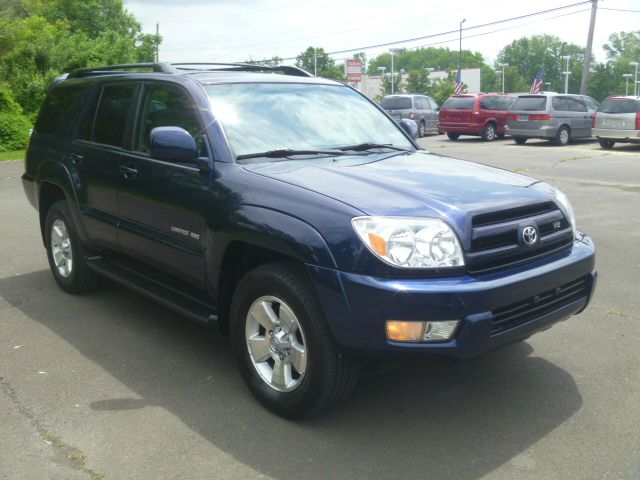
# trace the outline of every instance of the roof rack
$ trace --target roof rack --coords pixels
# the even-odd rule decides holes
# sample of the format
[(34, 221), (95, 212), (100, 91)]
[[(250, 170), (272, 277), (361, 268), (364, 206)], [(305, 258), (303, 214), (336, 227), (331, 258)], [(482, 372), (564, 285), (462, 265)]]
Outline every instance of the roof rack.
[(135, 64), (122, 64), (97, 67), (80, 68), (72, 71), (68, 74), (67, 78), (79, 78), (97, 75), (118, 74), (123, 73), (123, 71), (137, 69), (150, 69), (154, 72), (163, 73), (175, 73), (175, 69), (168, 63), (137, 63)]
[(247, 71), (253, 71), (258, 72), (262, 71), (271, 72), (281, 72), (287, 75), (305, 77), (312, 77), (313, 75), (305, 70), (294, 66), (279, 65), (277, 66), (268, 66), (256, 64), (240, 63), (171, 63), (171, 65), (180, 71)]

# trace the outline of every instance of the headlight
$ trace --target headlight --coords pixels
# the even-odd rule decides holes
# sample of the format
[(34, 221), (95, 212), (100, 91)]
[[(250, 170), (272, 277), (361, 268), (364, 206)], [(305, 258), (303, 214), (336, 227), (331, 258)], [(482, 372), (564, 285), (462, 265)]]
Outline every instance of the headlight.
[(464, 266), (464, 260), (461, 247), (457, 237), (451, 228), (440, 219), (430, 219), (395, 217), (357, 217), (352, 219), (352, 225), (361, 239), (370, 250), (384, 261), (394, 266), (408, 268), (442, 268)]
[(544, 193), (552, 195), (557, 202), (561, 205), (565, 213), (568, 217), (573, 233), (574, 239), (576, 235), (576, 224), (575, 215), (569, 200), (567, 196), (562, 192), (558, 189), (544, 182), (538, 182), (530, 186), (531, 187)]

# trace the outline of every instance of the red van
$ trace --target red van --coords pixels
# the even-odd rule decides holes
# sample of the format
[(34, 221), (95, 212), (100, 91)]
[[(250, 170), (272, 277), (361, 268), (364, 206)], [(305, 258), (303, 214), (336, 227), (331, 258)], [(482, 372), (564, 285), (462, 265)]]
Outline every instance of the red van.
[(486, 141), (493, 141), (497, 137), (503, 137), (505, 133), (505, 125), (508, 109), (517, 97), (501, 94), (465, 94), (451, 96), (441, 107), (438, 126), (439, 132), (444, 133), (452, 140), (458, 139), (461, 134), (480, 136)]

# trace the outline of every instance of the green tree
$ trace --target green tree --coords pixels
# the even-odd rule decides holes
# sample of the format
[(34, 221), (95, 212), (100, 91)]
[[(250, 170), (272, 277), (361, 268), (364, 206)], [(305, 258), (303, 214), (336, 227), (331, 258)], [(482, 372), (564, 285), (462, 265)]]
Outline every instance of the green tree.
[(274, 56), (268, 59), (256, 60), (250, 59), (252, 60), (247, 60), (246, 63), (264, 66), (272, 67), (276, 67), (281, 65), (283, 60), (280, 56)]
[(416, 70), (410, 70), (407, 81), (407, 91), (410, 93), (425, 94), (429, 93), (432, 85), (432, 81), (429, 77), (429, 70), (425, 69), (420, 69)]
[(296, 66), (312, 73), (317, 72), (317, 76), (333, 79), (340, 81), (347, 81), (342, 66), (336, 65), (335, 61), (325, 52), (323, 48), (309, 46), (305, 51), (300, 53), (296, 58)]

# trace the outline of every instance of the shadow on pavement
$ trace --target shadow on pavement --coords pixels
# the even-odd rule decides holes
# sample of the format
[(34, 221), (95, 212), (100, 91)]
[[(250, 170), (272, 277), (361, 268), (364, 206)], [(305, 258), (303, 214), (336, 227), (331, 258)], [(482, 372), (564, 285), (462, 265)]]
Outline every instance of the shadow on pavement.
[(515, 344), (472, 361), (450, 364), (422, 364), (385, 373), (365, 373), (349, 402), (313, 420), (296, 424), (279, 418), (262, 409), (250, 396), (234, 367), (228, 340), (214, 332), (191, 323), (134, 294), (110, 284), (89, 295), (71, 297), (54, 287), (49, 271), (41, 271), (0, 280), (0, 293), (9, 303), (62, 338), (133, 391), (139, 398), (95, 398), (90, 407), (102, 411), (132, 410), (152, 405), (167, 409), (200, 436), (256, 471), (277, 479), (348, 478), (433, 478), (476, 479), (503, 465), (571, 417), (580, 407), (583, 400), (571, 375), (543, 358), (532, 356), (532, 348), (526, 343)]

